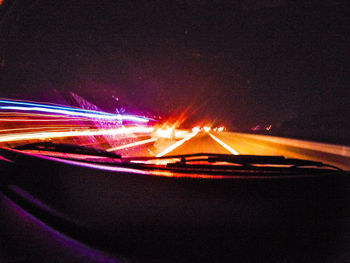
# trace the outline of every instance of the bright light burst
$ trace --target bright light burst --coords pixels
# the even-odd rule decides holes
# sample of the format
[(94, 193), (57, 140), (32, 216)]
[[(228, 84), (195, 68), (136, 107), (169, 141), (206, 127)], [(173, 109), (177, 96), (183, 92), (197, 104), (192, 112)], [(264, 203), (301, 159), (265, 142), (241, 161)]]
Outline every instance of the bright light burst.
[(196, 133), (200, 132), (200, 128), (201, 127), (197, 126), (192, 128), (192, 132)]
[(203, 129), (205, 132), (208, 132), (212, 129), (208, 126), (204, 126)]
[(224, 131), (225, 127), (223, 126), (221, 126), (217, 128), (217, 132), (221, 132)]
[(170, 138), (175, 137), (174, 133), (174, 128), (170, 127), (171, 128), (167, 128), (161, 129), (163, 128), (158, 128), (156, 131), (157, 136), (161, 138), (165, 138), (172, 139)]

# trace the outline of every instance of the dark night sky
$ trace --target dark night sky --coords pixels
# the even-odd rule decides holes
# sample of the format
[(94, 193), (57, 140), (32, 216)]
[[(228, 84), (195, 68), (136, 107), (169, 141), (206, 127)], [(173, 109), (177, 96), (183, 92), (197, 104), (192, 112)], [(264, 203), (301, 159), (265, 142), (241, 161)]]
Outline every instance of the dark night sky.
[(186, 110), (192, 122), (207, 119), (225, 123), (233, 127), (253, 125), (258, 122), (279, 122), (301, 116), (326, 115), (330, 118), (337, 118), (340, 114), (349, 116), (350, 52), (348, 8), (342, 2), (330, 1), (326, 2), (308, 1), (301, 5), (295, 5), (287, 1), (244, 1), (240, 4), (228, 4), (224, 1), (196, 1), (97, 1), (26, 1), (4, 1), (1, 12), (2, 58), (0, 73), (0, 96), (4, 97), (62, 102), (57, 94), (72, 91), (96, 104), (105, 110), (113, 111), (117, 107), (125, 107), (128, 112), (148, 112), (165, 116), (177, 115)]

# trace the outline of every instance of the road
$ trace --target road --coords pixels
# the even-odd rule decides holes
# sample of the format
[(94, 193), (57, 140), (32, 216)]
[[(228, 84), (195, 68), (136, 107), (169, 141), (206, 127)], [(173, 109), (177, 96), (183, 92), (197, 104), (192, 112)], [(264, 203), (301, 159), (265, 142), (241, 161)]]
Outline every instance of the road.
[(290, 158), (299, 158), (319, 161), (337, 166), (346, 170), (350, 170), (350, 147), (316, 143), (268, 136), (240, 134), (242, 133), (225, 132), (219, 133), (209, 132), (211, 133), (199, 133), (176, 148), (165, 155), (190, 154), (203, 152), (207, 153), (240, 154), (263, 155), (281, 155)]

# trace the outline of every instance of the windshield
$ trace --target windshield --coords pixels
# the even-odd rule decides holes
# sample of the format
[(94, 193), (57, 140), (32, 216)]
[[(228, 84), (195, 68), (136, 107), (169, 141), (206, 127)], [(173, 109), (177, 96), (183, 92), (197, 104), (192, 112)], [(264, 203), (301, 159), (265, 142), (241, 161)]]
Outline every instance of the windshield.
[[(311, 3), (299, 6), (285, 1), (244, 1), (239, 4), (216, 1), (151, 2), (147, 1), (100, 1), (88, 4), (84, 1), (35, 1), (24, 4), (16, 1), (0, 1), (2, 46), (0, 61), (0, 146), (14, 148), (23, 145), (46, 142), (57, 144), (84, 146), (86, 154), (102, 153), (91, 149), (101, 150), (123, 157), (152, 157), (204, 153), (238, 155), (280, 156), (324, 162), (348, 170), (350, 169), (349, 112), (349, 79), (346, 73), (349, 67), (349, 45), (345, 45), (348, 31), (345, 12), (339, 3), (330, 2), (323, 4)], [(43, 149), (26, 149), (47, 152), (51, 147)]]
[(0, 0), (0, 262), (137, 262), (142, 263), (159, 262), (308, 262), (350, 262), (350, 21), (348, 1), (226, 0)]

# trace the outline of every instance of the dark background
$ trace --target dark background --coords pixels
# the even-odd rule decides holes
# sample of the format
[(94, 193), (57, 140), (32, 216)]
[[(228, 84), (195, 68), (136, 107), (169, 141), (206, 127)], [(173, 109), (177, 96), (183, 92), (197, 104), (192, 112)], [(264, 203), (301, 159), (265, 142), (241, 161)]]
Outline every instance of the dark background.
[(204, 121), (216, 125), (223, 124), (234, 130), (248, 130), (259, 124), (263, 130), (266, 125), (273, 124), (272, 133), (284, 135), (344, 143), (349, 132), (350, 72), (349, 9), (345, 1), (305, 1), (301, 4), (296, 4), (291, 1), (243, 1), (239, 4), (223, 1), (44, 1), (4, 1), (1, 7), (1, 32), (0, 97), (27, 99), (67, 104), (72, 91), (95, 104), (103, 110), (113, 112), (117, 109), (133, 113), (176, 118), (182, 114), (185, 118), (184, 126), (191, 126)]

